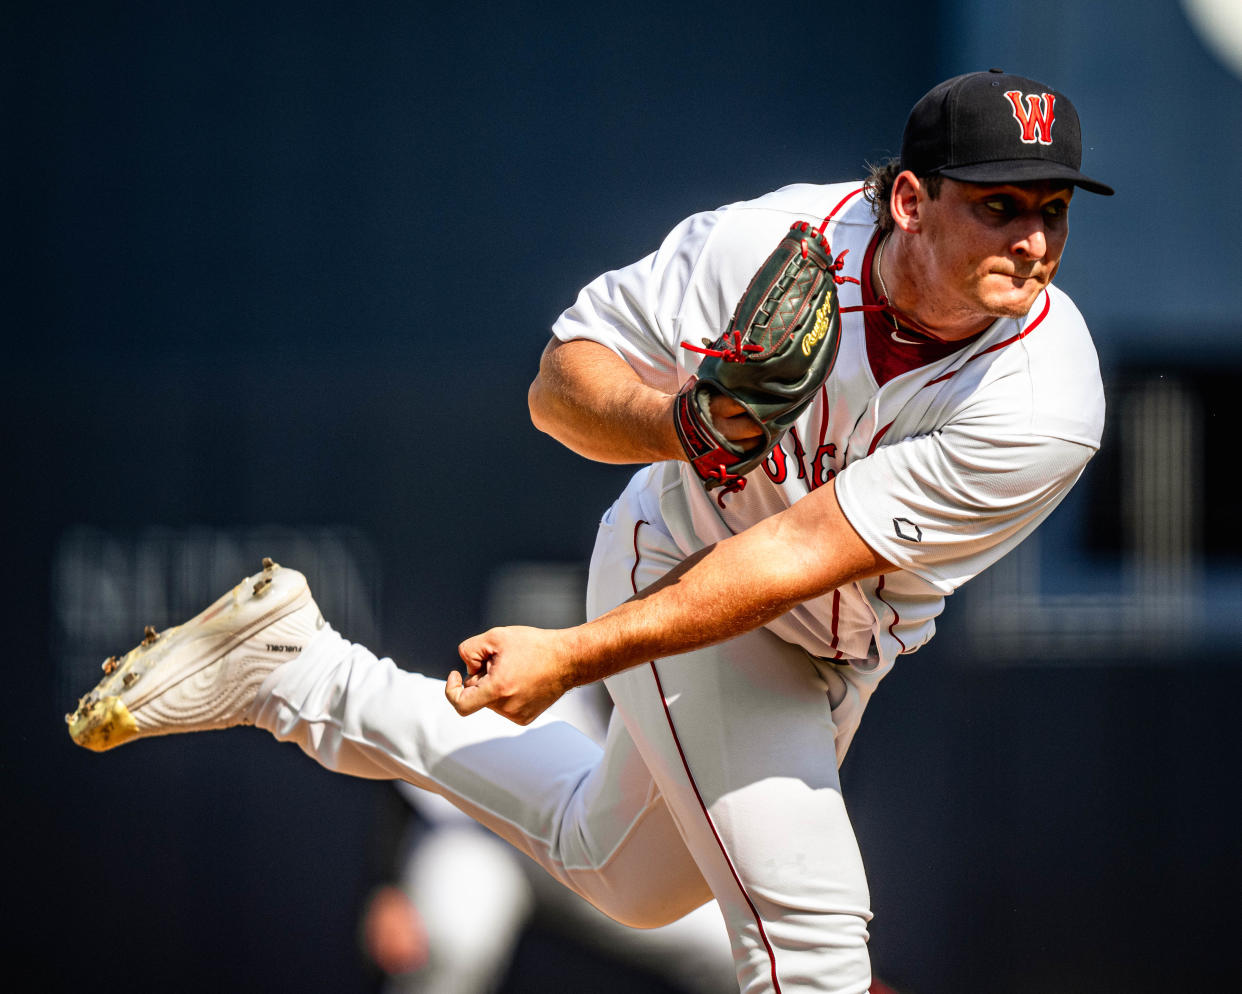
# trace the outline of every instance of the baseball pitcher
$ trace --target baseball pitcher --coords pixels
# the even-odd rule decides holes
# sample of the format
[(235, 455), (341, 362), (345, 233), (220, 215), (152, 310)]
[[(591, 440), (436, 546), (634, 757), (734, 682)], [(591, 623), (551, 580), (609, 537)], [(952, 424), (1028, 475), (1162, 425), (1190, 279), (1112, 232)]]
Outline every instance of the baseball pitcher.
[[(567, 630), (501, 627), (462, 642), (462, 668), (444, 683), (404, 671), (326, 625), (301, 574), (271, 562), (185, 626), (149, 634), (130, 654), (105, 662), (105, 677), (69, 718), (73, 739), (98, 751), (141, 737), (251, 723), (299, 746), (324, 767), (357, 776), (400, 779), (441, 795), (539, 862), (550, 874), (619, 921), (641, 928), (665, 924), (714, 898), (730, 934), (741, 991), (862, 994), (870, 988), (867, 884), (837, 772), (873, 691), (897, 661), (931, 639), (946, 596), (1015, 547), (1057, 507), (1099, 446), (1105, 407), (1095, 351), (1081, 315), (1055, 284), (1075, 192), (1113, 193), (1081, 171), (1080, 121), (1068, 97), (1043, 83), (995, 70), (958, 76), (934, 87), (910, 111), (899, 156), (858, 183), (794, 186), (684, 219), (647, 258), (593, 280), (556, 322), (529, 395), (534, 424), (586, 458), (642, 466), (601, 521), (590, 567), (587, 623)], [(569, 688), (603, 679), (616, 707), (604, 745), (540, 714)]]

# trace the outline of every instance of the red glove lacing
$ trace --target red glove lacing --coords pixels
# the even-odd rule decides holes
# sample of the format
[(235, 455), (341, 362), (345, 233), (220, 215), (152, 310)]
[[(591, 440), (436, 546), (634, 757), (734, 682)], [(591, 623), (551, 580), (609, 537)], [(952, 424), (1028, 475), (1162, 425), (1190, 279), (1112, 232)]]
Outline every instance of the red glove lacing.
[[(745, 363), (751, 354), (764, 351), (762, 346), (752, 343), (742, 344), (742, 333), (740, 329), (734, 329), (722, 336), (721, 347), (716, 348), (706, 341), (703, 347), (682, 341), (680, 346), (689, 351), (718, 358), (726, 362)], [(790, 231), (799, 231), (813, 239), (824, 249), (831, 261), (827, 268), (829, 274), (837, 285), (848, 283), (860, 284), (860, 280), (854, 277), (841, 275), (848, 249), (844, 250), (834, 258), (824, 232), (832, 215), (828, 215), (814, 231), (808, 222), (795, 222), (791, 227)], [(722, 466), (716, 466), (707, 473), (704, 480), (718, 480), (723, 486), (716, 503), (723, 509), (725, 496), (743, 490), (746, 485), (745, 477), (731, 473)], [(883, 305), (862, 305), (857, 307), (839, 308), (841, 312), (863, 310), (883, 309)], [(801, 253), (804, 260), (809, 256), (808, 238), (804, 237), (801, 241)]]

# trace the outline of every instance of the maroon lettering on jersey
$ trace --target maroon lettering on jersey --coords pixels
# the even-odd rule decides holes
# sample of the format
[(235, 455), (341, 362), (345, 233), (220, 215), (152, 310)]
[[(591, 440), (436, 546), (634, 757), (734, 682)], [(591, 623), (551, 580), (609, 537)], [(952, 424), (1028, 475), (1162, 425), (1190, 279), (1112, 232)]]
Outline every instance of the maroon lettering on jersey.
[(793, 440), (794, 448), (793, 456), (798, 467), (798, 479), (805, 479), (806, 475), (805, 462), (806, 453), (805, 448), (798, 434), (796, 427), (791, 427), (787, 435)]
[(836, 476), (835, 469), (827, 465), (827, 460), (836, 456), (836, 447), (834, 443), (827, 443), (819, 447), (813, 461), (810, 485), (811, 489), (815, 489), (825, 484)]
[(1054, 110), (1055, 94), (1047, 93), (1025, 95), (1025, 110), (1022, 103), (1024, 95), (1020, 91), (1012, 90), (1005, 93), (1011, 104), (1014, 117), (1021, 127), (1021, 141), (1026, 144), (1033, 144), (1037, 142), (1044, 145), (1052, 145), (1052, 128), (1055, 115)]

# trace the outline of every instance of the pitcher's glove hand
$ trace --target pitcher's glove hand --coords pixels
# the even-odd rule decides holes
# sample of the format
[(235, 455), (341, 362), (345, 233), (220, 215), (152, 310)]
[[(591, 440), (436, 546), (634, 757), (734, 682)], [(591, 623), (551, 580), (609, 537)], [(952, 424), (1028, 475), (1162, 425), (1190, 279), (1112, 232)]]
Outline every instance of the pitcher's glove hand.
[[(759, 465), (813, 398), (831, 371), (839, 346), (840, 322), (836, 287), (849, 278), (838, 276), (845, 252), (834, 259), (823, 233), (826, 224), (813, 229), (806, 221), (794, 224), (752, 279), (741, 298), (724, 335), (702, 347), (683, 342), (682, 346), (705, 356), (699, 368), (680, 390), (675, 405), (675, 426), (688, 459), (708, 489), (724, 486), (717, 500), (722, 508), (724, 495), (744, 489), (746, 475)], [(726, 438), (715, 426), (709, 409), (712, 398), (720, 393), (733, 399), (763, 431), (761, 440), (744, 445)]]

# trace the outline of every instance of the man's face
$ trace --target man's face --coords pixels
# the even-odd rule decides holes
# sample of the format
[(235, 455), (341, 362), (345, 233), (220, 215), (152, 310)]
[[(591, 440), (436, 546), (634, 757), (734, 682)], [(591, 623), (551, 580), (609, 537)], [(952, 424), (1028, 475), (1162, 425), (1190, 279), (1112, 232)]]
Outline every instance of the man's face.
[(1068, 234), (1068, 207), (1074, 190), (1045, 181), (1029, 184), (980, 185), (944, 179), (939, 197), (933, 200), (925, 197), (920, 203), (924, 273), (928, 284), (944, 295), (941, 302), (965, 320), (972, 312), (985, 324), (998, 317), (1020, 317), (1026, 314), (1056, 273)]

